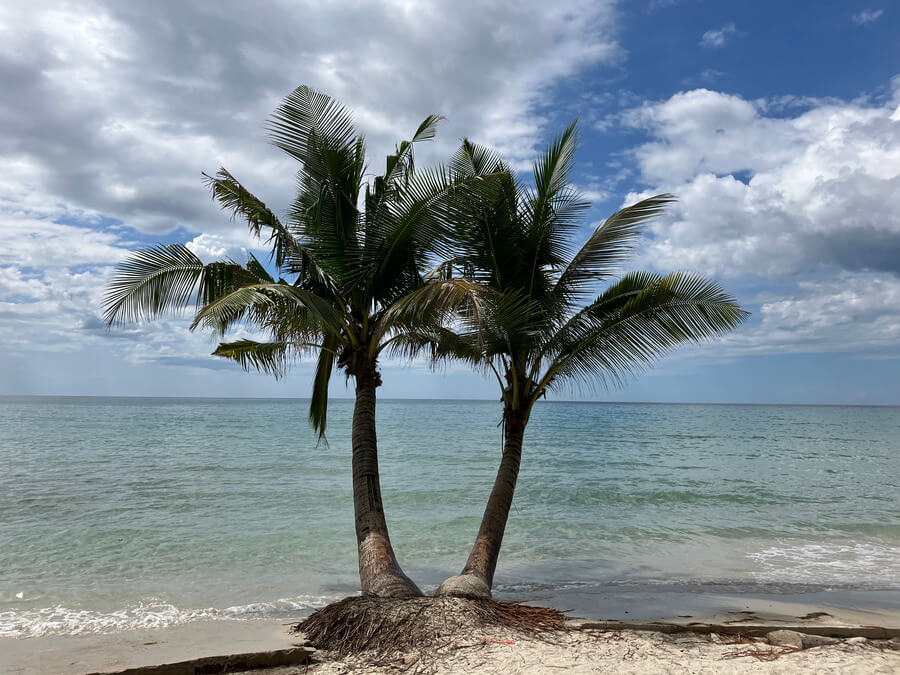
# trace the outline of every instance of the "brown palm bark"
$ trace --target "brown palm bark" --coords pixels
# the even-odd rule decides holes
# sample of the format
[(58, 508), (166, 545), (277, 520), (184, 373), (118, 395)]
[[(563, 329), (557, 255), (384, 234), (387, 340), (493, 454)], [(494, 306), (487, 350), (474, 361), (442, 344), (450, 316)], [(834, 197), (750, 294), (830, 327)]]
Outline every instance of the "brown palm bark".
[(490, 598), (494, 575), (519, 473), (523, 440), (526, 423), (525, 416), (512, 411), (504, 411), (505, 441), (501, 461), (474, 545), (464, 568), (460, 575), (446, 579), (434, 595)]
[(375, 421), (376, 403), (376, 389), (381, 381), (374, 364), (367, 364), (356, 372), (356, 398), (352, 426), (352, 471), (356, 530), (361, 588), (364, 595), (395, 598), (421, 596), (421, 591), (403, 572), (397, 561), (390, 541), (382, 503), (377, 453), (377, 441)]

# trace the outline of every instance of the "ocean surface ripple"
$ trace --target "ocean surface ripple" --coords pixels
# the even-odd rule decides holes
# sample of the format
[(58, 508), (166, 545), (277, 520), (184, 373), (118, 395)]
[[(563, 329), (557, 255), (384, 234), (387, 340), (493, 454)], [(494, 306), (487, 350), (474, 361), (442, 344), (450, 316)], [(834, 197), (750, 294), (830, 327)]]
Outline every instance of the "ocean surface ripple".
[[(332, 401), (327, 444), (317, 443), (306, 422), (306, 400), (277, 400), (0, 397), (0, 637), (107, 632), (205, 619), (295, 615), (357, 591), (350, 477), (349, 427), (352, 402)], [(521, 476), (497, 574), (498, 590), (512, 597), (556, 589), (652, 588), (744, 591), (900, 590), (900, 408), (611, 404), (541, 402), (527, 431)], [(407, 572), (430, 589), (462, 566), (477, 527), (500, 455), (499, 406), (495, 401), (380, 401), (378, 413), (383, 493), (394, 546)]]

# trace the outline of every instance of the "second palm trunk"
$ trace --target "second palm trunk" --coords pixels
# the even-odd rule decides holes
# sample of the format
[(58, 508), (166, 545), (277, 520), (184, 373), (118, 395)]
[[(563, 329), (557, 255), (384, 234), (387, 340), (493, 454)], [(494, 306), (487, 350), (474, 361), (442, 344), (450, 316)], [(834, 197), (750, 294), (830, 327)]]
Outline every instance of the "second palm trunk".
[(526, 423), (525, 416), (507, 410), (504, 414), (505, 437), (503, 452), (493, 488), (487, 503), (475, 542), (466, 564), (460, 575), (449, 578), (440, 586), (435, 595), (483, 598), (490, 598), (493, 579), (514, 494), (520, 466), (523, 440)]

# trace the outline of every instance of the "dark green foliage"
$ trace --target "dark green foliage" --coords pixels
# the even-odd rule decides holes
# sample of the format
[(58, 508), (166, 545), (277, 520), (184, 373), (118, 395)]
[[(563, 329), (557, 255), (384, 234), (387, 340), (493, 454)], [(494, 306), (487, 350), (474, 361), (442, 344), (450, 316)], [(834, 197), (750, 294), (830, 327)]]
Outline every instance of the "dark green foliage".
[(329, 380), (336, 366), (346, 368), (349, 375), (364, 362), (373, 369), (382, 350), (393, 342), (439, 321), (448, 311), (442, 303), (459, 301), (456, 281), (433, 280), (436, 285), (447, 284), (446, 290), (417, 294), (427, 283), (424, 272), (435, 254), (445, 252), (455, 200), (448, 173), (441, 169), (414, 172), (413, 144), (433, 139), (440, 116), (431, 115), (387, 159), (385, 173), (365, 185), (365, 144), (347, 111), (329, 97), (301, 85), (275, 110), (268, 124), (269, 140), (299, 162), (298, 193), (283, 221), (224, 168), (205, 179), (214, 199), (229, 213), (246, 221), (250, 230), (270, 251), (270, 262), (277, 269), (277, 281), (252, 254), (244, 267), (229, 260), (204, 264), (182, 244), (159, 246), (135, 253), (120, 265), (104, 299), (107, 325), (155, 318), (164, 312), (192, 306), (195, 310), (192, 328), (203, 327), (222, 337), (235, 325), (256, 330), (267, 338), (262, 341), (246, 339), (220, 344), (213, 354), (234, 360), (243, 367), (281, 376), (289, 365), (305, 354), (318, 353), (309, 421), (321, 435), (325, 434)]
[(596, 229), (577, 251), (572, 242), (588, 204), (569, 183), (578, 132), (574, 122), (555, 138), (535, 163), (532, 177), (534, 188), (524, 186), (496, 154), (466, 140), (450, 163), (456, 179), (479, 176), (495, 185), (493, 190), (468, 195), (466, 216), (454, 219), (454, 249), (446, 263), (434, 272), (442, 278), (458, 276), (478, 285), (467, 293), (454, 333), (427, 331), (403, 341), (413, 351), (430, 341), (434, 359), (460, 358), (494, 373), (503, 391), (505, 407), (527, 417), (535, 401), (548, 391), (569, 385), (614, 385), (684, 342), (700, 342), (735, 328), (747, 315), (717, 283), (687, 272), (666, 275), (632, 272), (598, 294), (599, 285), (612, 279), (631, 253), (647, 222), (675, 200), (671, 195), (656, 195), (617, 212)]

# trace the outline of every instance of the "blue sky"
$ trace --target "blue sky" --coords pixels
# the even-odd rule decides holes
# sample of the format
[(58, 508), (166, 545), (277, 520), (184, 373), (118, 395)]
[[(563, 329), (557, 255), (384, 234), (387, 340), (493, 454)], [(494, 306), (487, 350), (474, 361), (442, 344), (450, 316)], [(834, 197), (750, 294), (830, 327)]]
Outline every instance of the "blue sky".
[[(277, 210), (291, 198), (293, 166), (263, 139), (262, 122), (282, 97), (301, 82), (326, 91), (348, 104), (369, 141), (372, 165), (429, 112), (446, 114), (438, 140), (419, 155), (419, 164), (445, 160), (463, 135), (497, 148), (524, 170), (544, 143), (575, 116), (582, 122), (575, 182), (594, 204), (582, 236), (615, 209), (646, 194), (674, 191), (680, 203), (651, 227), (630, 268), (694, 270), (717, 278), (754, 314), (750, 323), (718, 342), (677, 352), (619, 391), (571, 392), (568, 397), (608, 400), (900, 404), (900, 40), (900, 9), (888, 2), (719, 2), (692, 0), (480, 3), (368, 2), (351, 3), (256, 2), (250, 21), (236, 3), (177, 2), (133, 3), (95, 2), (36, 2), (0, 7), (0, 77), (7, 95), (0, 102), (0, 339), (0, 394), (306, 396), (312, 368), (300, 363), (283, 382), (243, 371), (209, 356), (214, 344), (178, 318), (106, 332), (99, 318), (102, 292), (114, 264), (135, 247), (157, 242), (185, 241), (202, 257), (243, 256), (255, 243), (211, 203), (199, 178), (223, 164)], [(455, 366), (433, 374), (425, 364), (385, 363), (382, 396), (495, 398), (494, 384)], [(335, 395), (349, 394), (338, 379)]]

